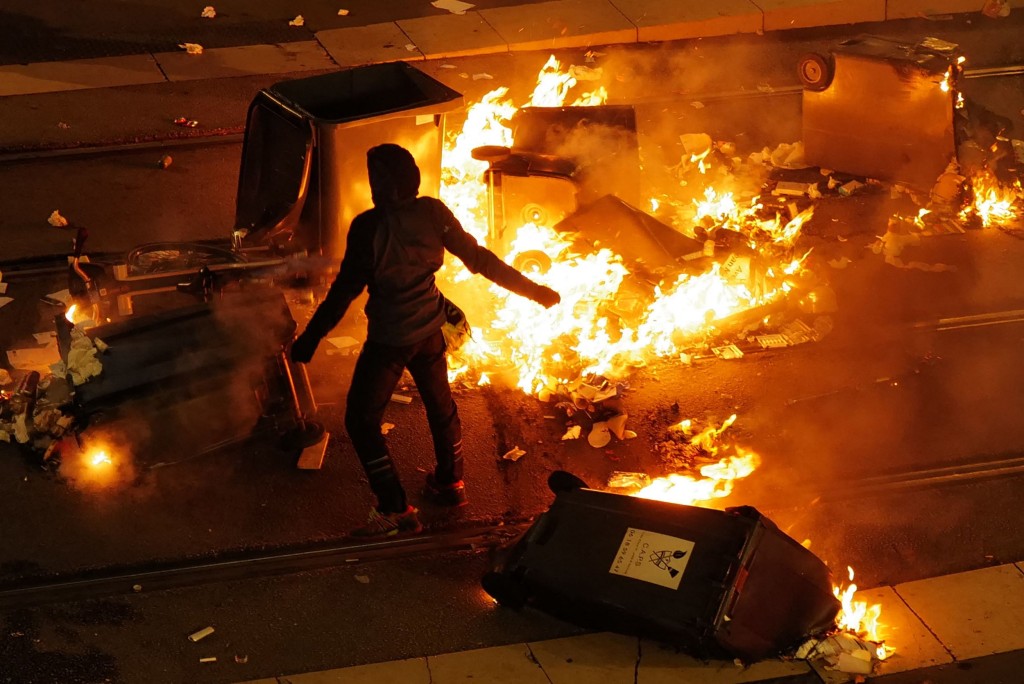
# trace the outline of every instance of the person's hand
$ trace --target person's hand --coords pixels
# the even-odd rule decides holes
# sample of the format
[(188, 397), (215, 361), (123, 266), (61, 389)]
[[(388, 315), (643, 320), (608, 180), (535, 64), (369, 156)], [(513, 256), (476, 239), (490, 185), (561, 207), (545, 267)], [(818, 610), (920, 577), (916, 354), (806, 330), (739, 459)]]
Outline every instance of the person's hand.
[(538, 285), (538, 289), (533, 299), (538, 303), (542, 305), (546, 308), (550, 308), (556, 304), (560, 303), (561, 299), (560, 295), (552, 289), (542, 285)]
[(312, 359), (320, 340), (315, 337), (303, 331), (292, 343), (290, 349), (290, 358), (293, 362), (302, 363), (309, 363)]

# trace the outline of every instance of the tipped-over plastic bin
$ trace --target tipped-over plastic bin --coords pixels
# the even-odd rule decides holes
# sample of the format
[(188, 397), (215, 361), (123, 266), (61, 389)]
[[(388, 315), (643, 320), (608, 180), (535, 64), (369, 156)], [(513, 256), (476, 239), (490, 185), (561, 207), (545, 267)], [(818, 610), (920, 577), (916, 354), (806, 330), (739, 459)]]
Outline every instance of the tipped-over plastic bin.
[(494, 567), (483, 579), (483, 588), (500, 603), (517, 609), (528, 604), (582, 626), (654, 638), (702, 658), (727, 657), (752, 662), (796, 646), (807, 636), (830, 630), (839, 609), (826, 565), (753, 508), (735, 508), (724, 511), (667, 503), (569, 486), (558, 492), (554, 502), (521, 537), (500, 552)]
[(366, 170), (366, 151), (381, 143), (395, 143), (410, 149), (422, 171), (421, 194), (435, 195), (439, 192), (441, 153), (445, 130), (444, 114), (463, 108), (463, 96), (405, 62), (358, 67), (324, 75), (282, 82), (259, 92), (249, 107), (237, 194), (235, 229), (248, 231), (242, 244), (255, 245), (271, 244), (337, 257), (343, 254), (348, 227), (354, 217), (372, 206)]

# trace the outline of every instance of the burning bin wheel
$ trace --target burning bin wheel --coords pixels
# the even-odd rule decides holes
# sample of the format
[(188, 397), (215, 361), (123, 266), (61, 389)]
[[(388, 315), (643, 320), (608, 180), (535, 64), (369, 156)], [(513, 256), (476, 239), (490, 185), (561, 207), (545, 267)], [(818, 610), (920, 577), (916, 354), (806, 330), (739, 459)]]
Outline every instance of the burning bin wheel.
[(528, 274), (535, 272), (543, 274), (549, 270), (552, 264), (551, 258), (547, 254), (540, 250), (531, 250), (518, 254), (513, 260), (513, 266), (515, 269)]
[(824, 91), (832, 81), (832, 66), (827, 58), (817, 53), (809, 53), (800, 58), (798, 65), (798, 75), (804, 87), (809, 90), (816, 91)]

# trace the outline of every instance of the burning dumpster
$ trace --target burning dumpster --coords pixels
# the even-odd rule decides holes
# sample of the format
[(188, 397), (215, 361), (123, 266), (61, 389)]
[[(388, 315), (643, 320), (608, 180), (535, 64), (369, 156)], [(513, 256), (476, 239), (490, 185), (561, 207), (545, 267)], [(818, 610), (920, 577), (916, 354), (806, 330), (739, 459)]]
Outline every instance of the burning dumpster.
[(236, 229), (244, 232), (245, 245), (288, 244), (293, 252), (303, 249), (336, 258), (343, 252), (348, 227), (354, 216), (372, 206), (365, 167), (366, 150), (384, 142), (401, 144), (413, 153), (422, 172), (421, 193), (437, 196), (440, 185), (440, 157), (445, 131), (445, 114), (463, 107), (463, 96), (404, 62), (359, 67), (319, 76), (282, 82), (258, 93), (249, 107), (236, 201)]
[(833, 593), (829, 570), (821, 561), (750, 506), (722, 511), (655, 501), (554, 483), (558, 473), (552, 477), (552, 489), (558, 489), (554, 503), (519, 539), (502, 551), (493, 569), (482, 579), (485, 590), (501, 604), (519, 608), (529, 603), (567, 620), (590, 627), (647, 636), (678, 647), (700, 657), (739, 657), (748, 663), (796, 646), (806, 637), (832, 629), (840, 605)]
[[(286, 446), (297, 449), (319, 440), (323, 434), (311, 435), (312, 424), (304, 420), (316, 410), (305, 373), (286, 358), (285, 349), (296, 328), (281, 291), (255, 288), (225, 293), (211, 301), (88, 328), (84, 334), (104, 348), (101, 373), (74, 388), (71, 410), (82, 433), (92, 429), (109, 430), (130, 444), (135, 456), (161, 458), (170, 453), (200, 453), (259, 437), (275, 439), (292, 437)], [(70, 352), (71, 324), (58, 316), (58, 346), (69, 373), (73, 370)]]
[(956, 154), (954, 114), (959, 104), (956, 82), (962, 61), (955, 44), (929, 37), (913, 45), (873, 36), (863, 36), (839, 43), (827, 57), (815, 53), (803, 56), (797, 70), (803, 84), (803, 139), (806, 161), (810, 164), (868, 177), (930, 188)]

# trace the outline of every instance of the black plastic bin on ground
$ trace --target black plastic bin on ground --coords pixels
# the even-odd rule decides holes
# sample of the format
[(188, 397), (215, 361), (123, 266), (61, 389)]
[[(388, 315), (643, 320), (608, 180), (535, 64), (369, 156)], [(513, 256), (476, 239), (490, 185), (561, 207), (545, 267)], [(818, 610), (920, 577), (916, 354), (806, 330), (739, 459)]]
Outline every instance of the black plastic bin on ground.
[(737, 657), (749, 663), (794, 647), (806, 636), (829, 630), (840, 607), (832, 592), (829, 570), (820, 560), (751, 507), (723, 511), (666, 503), (579, 488), (559, 492), (552, 506), (521, 537), (499, 554), (499, 560), (483, 580), (484, 589), (501, 604), (516, 608), (528, 604), (582, 626), (655, 638), (699, 657)]

